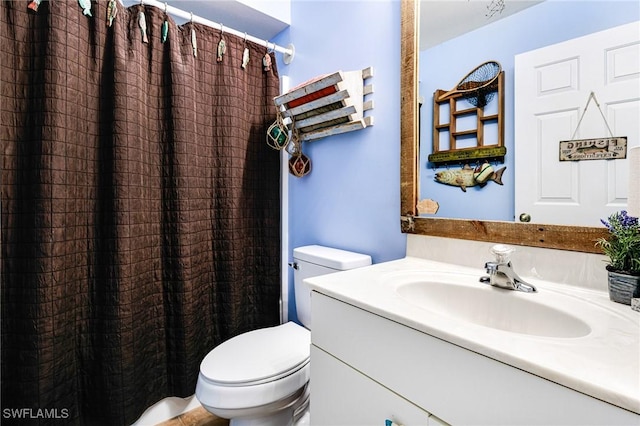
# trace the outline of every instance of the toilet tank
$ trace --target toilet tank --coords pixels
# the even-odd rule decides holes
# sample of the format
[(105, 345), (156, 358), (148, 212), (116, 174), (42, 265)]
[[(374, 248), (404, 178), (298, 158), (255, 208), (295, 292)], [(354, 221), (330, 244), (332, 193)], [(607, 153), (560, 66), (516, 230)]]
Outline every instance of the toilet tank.
[(294, 286), (296, 309), (299, 321), (307, 328), (311, 329), (311, 311), (310, 307), (311, 299), (311, 289), (303, 282), (307, 278), (313, 277), (331, 273), (353, 269), (365, 266), (371, 265), (371, 256), (362, 254), (318, 245), (310, 245), (297, 248), (293, 250), (294, 268)]

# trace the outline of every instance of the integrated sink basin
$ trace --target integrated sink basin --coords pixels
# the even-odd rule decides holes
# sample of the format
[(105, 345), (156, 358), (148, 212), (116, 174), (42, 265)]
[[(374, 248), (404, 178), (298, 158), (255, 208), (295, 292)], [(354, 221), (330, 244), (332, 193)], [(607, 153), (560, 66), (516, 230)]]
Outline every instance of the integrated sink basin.
[(552, 306), (558, 302), (564, 302), (559, 306), (566, 306), (566, 301), (570, 297), (555, 293), (548, 295), (537, 293), (526, 293), (498, 288), (478, 282), (479, 276), (462, 274), (434, 273), (423, 272), (397, 275), (391, 279), (397, 295), (408, 303), (440, 315), (481, 326), (513, 333), (554, 338), (576, 338), (586, 336), (591, 332), (591, 327), (585, 322), (565, 310)]

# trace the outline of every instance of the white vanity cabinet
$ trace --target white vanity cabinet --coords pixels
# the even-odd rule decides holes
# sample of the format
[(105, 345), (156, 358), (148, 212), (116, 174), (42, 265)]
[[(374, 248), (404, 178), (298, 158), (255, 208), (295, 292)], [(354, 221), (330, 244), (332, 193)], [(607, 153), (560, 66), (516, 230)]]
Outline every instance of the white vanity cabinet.
[(551, 424), (574, 425), (639, 425), (640, 417), (636, 414), (453, 344), (315, 291), (312, 295), (312, 313), (313, 317), (311, 363), (311, 424), (320, 426), (341, 425), (384, 425), (387, 419), (403, 425), (485, 424), (498, 425), (547, 425)]
[(384, 426), (387, 419), (398, 425), (427, 425), (429, 414), (415, 405), (364, 375), (316, 346), (311, 347), (311, 373), (313, 377), (312, 392), (312, 424), (317, 425), (351, 426), (362, 425), (377, 425)]

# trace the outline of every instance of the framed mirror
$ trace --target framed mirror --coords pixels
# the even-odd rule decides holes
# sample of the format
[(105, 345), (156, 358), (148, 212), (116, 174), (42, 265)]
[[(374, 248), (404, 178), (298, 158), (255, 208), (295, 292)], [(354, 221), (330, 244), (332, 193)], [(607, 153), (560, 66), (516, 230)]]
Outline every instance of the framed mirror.
[(595, 245), (596, 240), (607, 235), (606, 229), (597, 227), (555, 225), (467, 219), (450, 219), (419, 217), (417, 206), (419, 198), (419, 105), (418, 101), (419, 49), (419, 0), (401, 0), (401, 191), (401, 228), (405, 233), (510, 244), (596, 253), (601, 253)]

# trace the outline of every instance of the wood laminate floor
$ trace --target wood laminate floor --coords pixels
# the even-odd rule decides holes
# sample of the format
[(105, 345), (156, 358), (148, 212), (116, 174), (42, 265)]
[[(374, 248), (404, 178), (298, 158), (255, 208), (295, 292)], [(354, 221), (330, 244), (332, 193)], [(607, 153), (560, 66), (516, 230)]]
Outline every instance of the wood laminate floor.
[(203, 407), (199, 407), (174, 418), (158, 424), (157, 426), (229, 426), (229, 420), (219, 418), (208, 412)]

